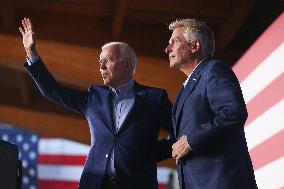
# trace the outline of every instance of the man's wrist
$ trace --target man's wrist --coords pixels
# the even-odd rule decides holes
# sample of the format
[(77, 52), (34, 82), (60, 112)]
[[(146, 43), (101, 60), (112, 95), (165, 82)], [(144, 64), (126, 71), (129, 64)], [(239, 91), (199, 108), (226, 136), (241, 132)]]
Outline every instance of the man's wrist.
[(37, 51), (35, 50), (26, 50), (27, 57), (30, 61), (34, 62), (33, 61), (38, 59), (39, 56)]
[(34, 51), (30, 51), (28, 50), (26, 51), (27, 53), (26, 59), (29, 66), (36, 62), (39, 58), (39, 55), (36, 50)]

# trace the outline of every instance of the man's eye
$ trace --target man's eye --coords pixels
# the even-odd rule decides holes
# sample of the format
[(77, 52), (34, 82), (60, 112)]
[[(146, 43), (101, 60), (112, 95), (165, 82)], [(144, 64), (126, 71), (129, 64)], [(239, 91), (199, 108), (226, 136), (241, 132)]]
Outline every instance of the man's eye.
[(99, 60), (100, 65), (101, 64), (104, 64), (108, 62), (108, 60), (106, 59), (101, 59), (103, 60)]

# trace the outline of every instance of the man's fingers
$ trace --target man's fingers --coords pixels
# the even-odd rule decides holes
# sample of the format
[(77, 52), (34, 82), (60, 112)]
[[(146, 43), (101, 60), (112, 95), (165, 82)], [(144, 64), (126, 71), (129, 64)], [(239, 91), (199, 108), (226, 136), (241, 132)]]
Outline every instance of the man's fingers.
[(26, 33), (28, 31), (25, 18), (22, 20), (22, 22), (23, 28)]
[(24, 36), (24, 32), (22, 28), (20, 27), (19, 26), (19, 30), (22, 35), (23, 36)]
[(24, 20), (25, 18), (25, 22), (27, 30), (28, 32), (30, 29), (30, 24), (28, 18), (25, 17)]
[(187, 136), (185, 135), (183, 135), (177, 142), (172, 145), (172, 157), (176, 160), (176, 164), (180, 164), (179, 163), (182, 157), (186, 155), (189, 151), (187, 139)]
[(32, 23), (30, 19), (28, 17), (27, 20), (28, 25), (27, 25), (29, 30), (33, 31)]
[(174, 159), (177, 155), (179, 153), (175, 150), (173, 151), (172, 152), (172, 156)]
[(172, 157), (175, 158), (177, 157), (175, 156), (177, 156), (183, 152), (184, 147), (180, 146), (179, 146), (173, 150), (172, 153)]
[(179, 159), (175, 159), (176, 160), (176, 164), (177, 166), (180, 162)]
[(176, 145), (176, 144), (175, 142), (172, 146), (172, 150), (174, 150)]

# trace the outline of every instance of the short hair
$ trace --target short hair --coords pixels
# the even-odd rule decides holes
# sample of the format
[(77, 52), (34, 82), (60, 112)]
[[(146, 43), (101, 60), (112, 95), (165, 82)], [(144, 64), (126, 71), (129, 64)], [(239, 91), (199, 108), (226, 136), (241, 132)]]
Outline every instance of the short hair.
[(185, 39), (189, 42), (198, 40), (201, 44), (201, 52), (203, 57), (204, 57), (208, 56), (213, 57), (215, 50), (215, 41), (214, 34), (211, 28), (204, 22), (200, 21), (196, 19), (180, 19), (173, 22), (169, 25), (169, 30), (173, 31), (174, 30), (181, 27), (186, 29), (186, 31), (184, 35)]
[(129, 58), (131, 62), (132, 68), (132, 73), (135, 74), (137, 59), (136, 55), (134, 51), (127, 43), (123, 42), (111, 42), (104, 44), (101, 48), (102, 50), (106, 48), (111, 46), (115, 46), (118, 47), (119, 53), (119, 55), (121, 59), (124, 58)]

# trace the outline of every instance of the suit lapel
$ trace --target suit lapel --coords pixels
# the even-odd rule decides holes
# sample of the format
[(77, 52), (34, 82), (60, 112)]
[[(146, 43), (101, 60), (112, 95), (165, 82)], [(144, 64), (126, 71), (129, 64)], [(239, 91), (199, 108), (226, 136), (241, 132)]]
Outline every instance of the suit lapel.
[(185, 87), (181, 86), (178, 94), (174, 103), (172, 110), (172, 112), (175, 112), (177, 107), (177, 105), (181, 96), (182, 92), (183, 94), (184, 88)]
[(107, 126), (110, 130), (113, 134), (114, 133), (113, 128), (114, 124), (113, 109), (112, 105), (112, 101), (111, 97), (112, 98), (110, 90), (108, 89), (109, 90), (105, 90), (104, 94), (102, 96), (103, 100), (102, 98), (103, 104), (103, 108), (105, 112), (105, 115), (107, 119)]
[[(172, 109), (172, 115), (175, 115), (178, 103), (182, 93), (183, 93), (184, 89), (183, 85), (180, 89), (175, 101), (175, 102)], [(176, 117), (174, 116), (172, 116), (172, 120), (175, 125), (176, 123)]]
[(210, 59), (208, 58), (207, 58), (202, 62), (201, 62), (199, 66), (195, 69), (190, 78), (186, 86), (183, 91), (180, 95), (179, 100), (177, 97), (177, 101), (175, 103), (173, 111), (174, 120), (176, 125), (182, 109), (185, 102), (188, 96), (191, 94), (199, 80), (201, 76), (200, 72), (208, 63)]
[(134, 101), (133, 105), (130, 110), (123, 122), (120, 128), (117, 133), (121, 132), (128, 124), (127, 123), (131, 118), (134, 115), (140, 110), (143, 105), (143, 99), (145, 95), (145, 90), (143, 90), (141, 86), (136, 82), (134, 82)]

